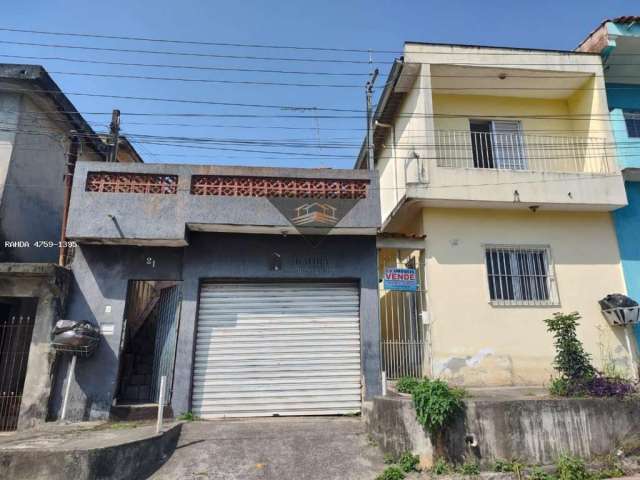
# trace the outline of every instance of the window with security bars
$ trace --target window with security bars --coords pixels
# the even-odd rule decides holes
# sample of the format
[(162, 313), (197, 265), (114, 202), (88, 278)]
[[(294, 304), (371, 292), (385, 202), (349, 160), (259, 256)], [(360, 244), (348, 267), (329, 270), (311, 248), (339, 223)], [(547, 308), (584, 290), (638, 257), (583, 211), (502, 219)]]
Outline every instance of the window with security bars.
[(640, 110), (624, 110), (623, 112), (626, 125), (627, 129), (628, 136), (632, 138), (640, 138)]
[(554, 287), (555, 283), (549, 261), (548, 249), (543, 247), (505, 247), (494, 246), (486, 248), (486, 260), (490, 297), (492, 303), (510, 305), (533, 305), (552, 304), (556, 303)]

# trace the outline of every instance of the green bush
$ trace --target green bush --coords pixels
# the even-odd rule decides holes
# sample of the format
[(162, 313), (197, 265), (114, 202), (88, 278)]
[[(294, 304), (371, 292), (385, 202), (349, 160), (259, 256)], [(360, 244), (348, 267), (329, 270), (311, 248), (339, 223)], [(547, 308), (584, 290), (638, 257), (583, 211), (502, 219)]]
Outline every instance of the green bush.
[(555, 477), (547, 473), (542, 469), (539, 467), (534, 467), (526, 478), (528, 479), (526, 480), (556, 480)]
[(440, 457), (435, 460), (435, 461), (431, 469), (431, 473), (435, 475), (446, 475), (452, 472), (453, 470), (446, 460)]
[(178, 416), (177, 419), (181, 421), (193, 421), (197, 420), (197, 418), (193, 413), (189, 411), (190, 412), (185, 412)]
[(576, 457), (565, 455), (561, 455), (556, 464), (557, 470), (557, 478), (560, 480), (593, 480), (594, 477), (589, 473), (585, 465), (584, 461)]
[(497, 472), (510, 473), (514, 473), (519, 474), (522, 470), (524, 466), (523, 464), (516, 460), (503, 460), (497, 459), (494, 465), (494, 471)]
[(625, 477), (625, 472), (618, 466), (612, 466), (614, 467), (609, 467), (599, 470), (593, 477), (597, 480), (602, 480), (614, 478)]
[(424, 379), (416, 385), (412, 393), (413, 401), (419, 423), (429, 432), (433, 434), (440, 433), (452, 422), (459, 413), (463, 411), (464, 405), (463, 399), (465, 395), (465, 391), (459, 388), (451, 387), (445, 382), (441, 380), (436, 380)]
[(406, 475), (400, 467), (394, 465), (386, 468), (381, 474), (376, 477), (376, 480), (401, 480), (405, 479)]
[(411, 394), (415, 388), (420, 382), (418, 378), (408, 376), (404, 376), (397, 380), (396, 385), (397, 392)]
[(480, 474), (480, 470), (479, 465), (475, 462), (466, 462), (460, 466), (459, 471), (462, 475), (478, 475)]
[(404, 452), (398, 460), (398, 464), (403, 471), (408, 473), (412, 471), (417, 471), (418, 469), (417, 467), (419, 463), (420, 459), (418, 455), (415, 455), (410, 452)]
[(596, 372), (591, 363), (591, 358), (589, 354), (585, 352), (582, 342), (577, 337), (576, 328), (581, 317), (577, 311), (569, 314), (558, 313), (554, 313), (553, 317), (545, 320), (548, 331), (553, 334), (556, 353), (554, 360), (554, 365), (560, 374), (562, 378), (572, 381), (582, 381), (590, 378), (594, 376)]
[(553, 378), (549, 386), (549, 391), (552, 395), (557, 396), (565, 397), (570, 395), (570, 391), (571, 391), (569, 382), (566, 378), (562, 378)]

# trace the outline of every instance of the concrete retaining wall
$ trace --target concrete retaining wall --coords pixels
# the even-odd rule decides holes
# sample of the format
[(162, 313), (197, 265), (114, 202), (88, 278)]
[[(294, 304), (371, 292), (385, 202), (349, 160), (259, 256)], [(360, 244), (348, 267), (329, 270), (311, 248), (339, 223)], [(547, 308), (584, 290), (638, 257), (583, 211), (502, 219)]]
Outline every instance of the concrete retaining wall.
[(175, 449), (180, 436), (181, 423), (163, 433), (140, 440), (116, 445), (78, 450), (32, 449), (0, 451), (0, 478), (16, 480), (34, 480), (38, 479), (55, 480), (66, 480), (71, 479), (80, 480), (101, 479), (118, 480), (147, 478), (165, 462)]
[[(588, 459), (607, 454), (634, 440), (640, 430), (640, 399), (547, 399), (507, 400), (467, 400), (465, 414), (446, 432), (444, 440), (444, 454), (450, 460), (458, 462), (466, 458), (473, 458), (484, 464), (491, 464), (497, 459), (515, 459), (534, 464), (549, 464), (554, 462), (560, 454), (566, 453)], [(420, 455), (424, 466), (433, 462), (435, 455), (431, 440), (416, 419), (411, 399), (407, 397), (378, 397), (369, 404), (364, 414), (370, 434), (380, 445), (384, 452), (396, 455), (408, 450)], [(468, 441), (472, 435), (478, 445), (472, 448)]]

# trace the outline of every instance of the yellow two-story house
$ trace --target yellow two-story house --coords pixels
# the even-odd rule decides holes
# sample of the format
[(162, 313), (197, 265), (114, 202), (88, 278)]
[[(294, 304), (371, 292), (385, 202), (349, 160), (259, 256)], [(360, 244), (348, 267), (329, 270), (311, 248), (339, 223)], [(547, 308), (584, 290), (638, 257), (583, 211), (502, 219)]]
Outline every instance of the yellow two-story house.
[[(378, 240), (383, 364), (387, 376), (393, 379), (405, 374), (439, 377), (470, 386), (539, 385), (547, 383), (553, 374), (554, 342), (543, 321), (554, 313), (578, 311), (583, 316), (578, 334), (597, 367), (636, 375), (636, 348), (625, 327), (611, 327), (602, 315), (598, 301), (610, 293), (626, 293), (617, 243), (610, 212), (627, 204), (622, 177), (617, 168), (600, 56), (573, 52), (416, 43), (407, 42), (402, 58), (395, 60), (373, 116), (372, 150), (365, 138), (356, 168), (375, 168), (379, 173), (383, 228)], [(384, 275), (390, 267), (416, 269), (420, 283), (416, 292), (385, 289)]]

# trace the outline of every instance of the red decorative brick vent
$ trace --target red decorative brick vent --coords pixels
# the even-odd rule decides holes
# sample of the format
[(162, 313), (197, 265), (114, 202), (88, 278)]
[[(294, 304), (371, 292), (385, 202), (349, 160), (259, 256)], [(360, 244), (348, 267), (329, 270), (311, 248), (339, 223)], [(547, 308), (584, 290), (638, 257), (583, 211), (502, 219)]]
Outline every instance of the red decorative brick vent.
[(136, 193), (159, 194), (177, 194), (178, 175), (150, 174), (141, 174), (110, 172), (89, 172), (87, 176), (86, 186), (85, 190), (89, 192), (112, 193)]
[(244, 176), (198, 175), (193, 175), (191, 185), (191, 195), (204, 195), (250, 197), (304, 198), (329, 198), (352, 199), (363, 199), (367, 197), (369, 180), (313, 179), (252, 177)]

